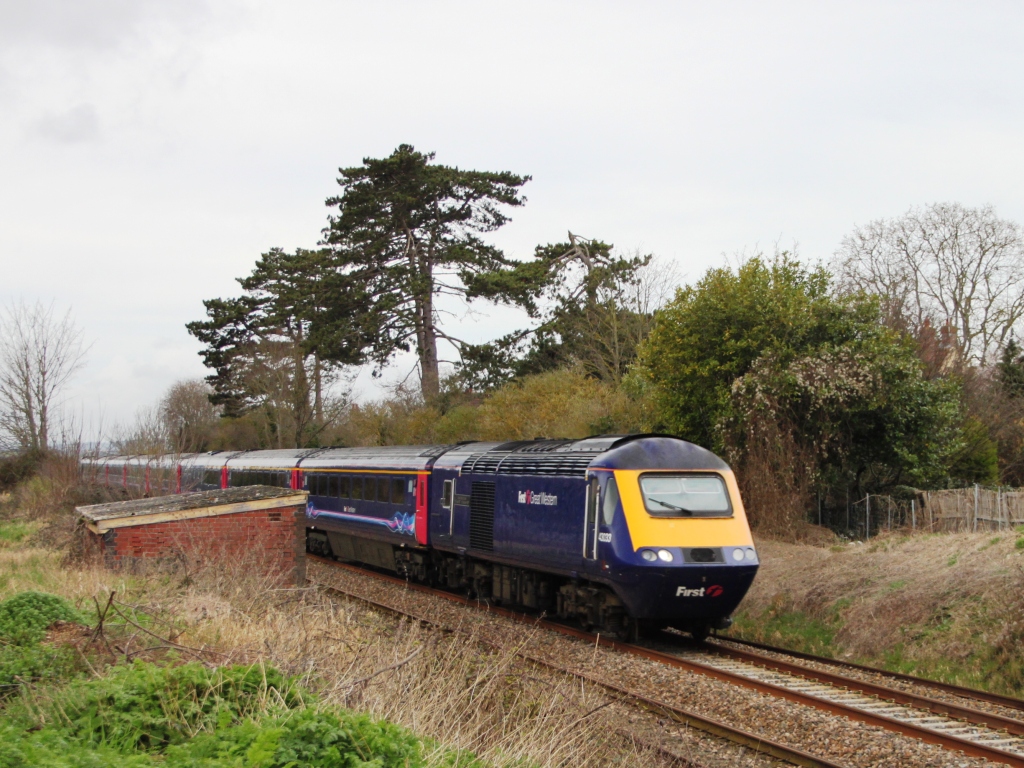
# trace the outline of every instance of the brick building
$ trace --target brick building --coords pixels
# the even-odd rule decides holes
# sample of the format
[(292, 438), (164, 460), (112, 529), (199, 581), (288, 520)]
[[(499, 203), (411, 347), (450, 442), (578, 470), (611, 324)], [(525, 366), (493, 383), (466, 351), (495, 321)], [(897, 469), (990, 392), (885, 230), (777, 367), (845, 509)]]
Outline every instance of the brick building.
[(260, 570), (269, 575), (280, 574), (283, 583), (303, 584), (305, 579), (305, 520), (306, 492), (267, 486), (247, 486), (79, 507), (75, 509), (84, 523), (87, 551), (110, 567), (138, 569), (152, 565), (169, 565), (175, 562), (222, 561)]

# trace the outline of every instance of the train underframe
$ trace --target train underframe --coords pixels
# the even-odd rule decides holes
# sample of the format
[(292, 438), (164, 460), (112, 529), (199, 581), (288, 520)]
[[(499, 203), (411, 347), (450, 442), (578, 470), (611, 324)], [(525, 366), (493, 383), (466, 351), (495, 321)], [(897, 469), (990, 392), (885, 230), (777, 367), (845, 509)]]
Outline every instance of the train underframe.
[[(605, 585), (584, 579), (563, 577), (555, 574), (485, 561), (468, 555), (459, 555), (433, 550), (415, 550), (339, 532), (307, 529), (307, 551), (315, 555), (368, 566), (393, 573), (408, 580), (465, 594), (475, 599), (577, 623), (589, 631), (596, 631), (630, 641), (654, 634), (668, 626), (668, 622), (634, 619), (614, 591)], [(715, 625), (704, 618), (690, 622), (673, 622), (672, 626), (688, 632), (697, 640), (703, 640)], [(718, 629), (728, 626), (728, 619), (718, 622)]]

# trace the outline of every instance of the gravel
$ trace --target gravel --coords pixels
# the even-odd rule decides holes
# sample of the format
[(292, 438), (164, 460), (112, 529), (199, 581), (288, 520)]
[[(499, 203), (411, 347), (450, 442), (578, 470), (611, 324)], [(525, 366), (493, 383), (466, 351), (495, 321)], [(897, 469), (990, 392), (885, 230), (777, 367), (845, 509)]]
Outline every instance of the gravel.
[[(606, 682), (728, 724), (850, 767), (890, 768), (894, 766), (969, 767), (994, 765), (981, 759), (971, 758), (889, 731), (655, 662), (577, 640), (556, 632), (494, 616), (463, 605), (348, 570), (311, 562), (308, 575), (314, 581), (423, 617), (442, 627), (473, 632), (485, 641), (500, 645), (515, 644), (525, 653)], [(781, 763), (672, 723), (659, 723), (652, 733), (661, 736), (660, 744), (687, 759), (706, 766), (769, 765)], [(628, 707), (631, 734), (641, 730), (651, 733), (647, 717)]]
[(969, 707), (976, 710), (1024, 721), (1024, 710), (1015, 709), (997, 704), (962, 696), (928, 685), (927, 681), (911, 682), (892, 677), (883, 671), (872, 672), (845, 665), (840, 659), (833, 662), (819, 662), (790, 656), (784, 653), (779, 653), (730, 642), (727, 636), (718, 636), (715, 641), (738, 650), (756, 653), (810, 668), (842, 675), (851, 678), (880, 685), (900, 691), (928, 697), (951, 704)]

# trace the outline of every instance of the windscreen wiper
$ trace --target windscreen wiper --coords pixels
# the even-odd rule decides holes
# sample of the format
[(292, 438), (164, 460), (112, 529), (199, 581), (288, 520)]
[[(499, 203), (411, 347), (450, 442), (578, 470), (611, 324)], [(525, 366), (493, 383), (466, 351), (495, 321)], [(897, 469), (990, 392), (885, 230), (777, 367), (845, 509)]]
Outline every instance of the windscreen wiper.
[(691, 516), (695, 513), (693, 511), (655, 498), (648, 497), (648, 500), (659, 504), (663, 506), (686, 514)]

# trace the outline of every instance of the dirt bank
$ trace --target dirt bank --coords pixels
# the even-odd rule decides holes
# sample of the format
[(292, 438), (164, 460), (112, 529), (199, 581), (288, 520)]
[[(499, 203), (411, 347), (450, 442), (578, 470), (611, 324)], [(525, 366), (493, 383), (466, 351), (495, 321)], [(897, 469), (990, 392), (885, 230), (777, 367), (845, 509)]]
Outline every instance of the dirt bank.
[(759, 541), (762, 569), (727, 634), (1020, 696), (1024, 691), (1024, 530), (998, 533), (891, 535), (868, 541), (820, 546)]

